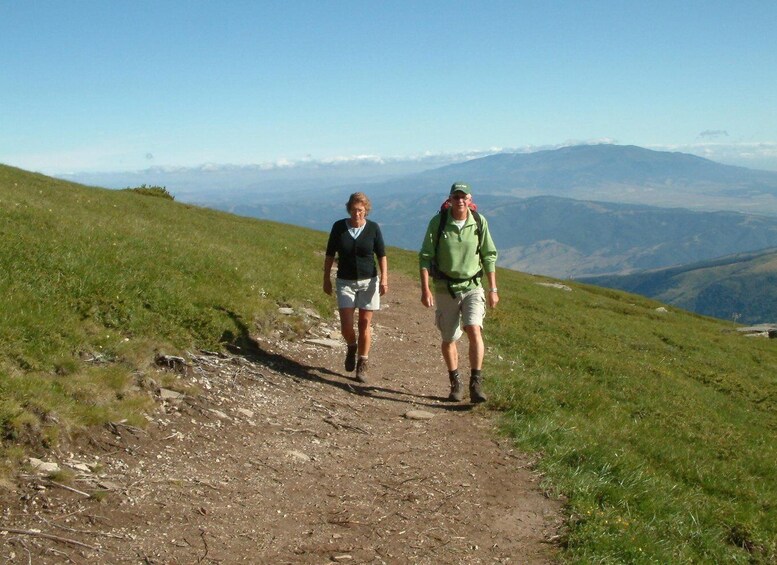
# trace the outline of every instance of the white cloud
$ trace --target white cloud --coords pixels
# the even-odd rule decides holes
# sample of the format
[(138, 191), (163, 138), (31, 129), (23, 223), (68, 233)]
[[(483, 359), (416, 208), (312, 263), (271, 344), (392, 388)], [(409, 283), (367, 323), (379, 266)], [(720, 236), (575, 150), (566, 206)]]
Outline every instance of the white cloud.
[[(0, 155), (0, 162), (34, 171), (57, 175), (93, 172), (136, 172), (147, 171), (178, 172), (198, 170), (205, 172), (215, 172), (234, 169), (269, 171), (315, 170), (331, 170), (358, 167), (366, 171), (383, 171), (401, 166), (406, 170), (411, 165), (420, 170), (473, 159), (499, 153), (529, 153), (577, 145), (618, 144), (619, 140), (607, 137), (582, 140), (569, 139), (557, 144), (462, 149), (457, 151), (437, 151), (427, 150), (404, 155), (378, 155), (372, 154), (334, 155), (315, 158), (311, 154), (299, 159), (282, 158), (252, 163), (221, 163), (209, 161), (193, 166), (160, 162), (158, 154), (128, 146), (106, 144), (92, 147), (84, 147), (69, 151), (36, 154)], [(777, 142), (751, 142), (745, 143), (713, 141), (715, 136), (729, 136), (724, 130), (707, 130), (699, 133), (699, 142), (687, 144), (666, 144), (640, 145), (649, 149), (689, 153), (722, 163), (777, 171)]]
[(705, 138), (728, 137), (728, 132), (725, 130), (706, 130), (699, 133), (697, 137)]
[(710, 142), (706, 143), (667, 145), (659, 145), (645, 146), (650, 149), (683, 152), (703, 157), (717, 162), (753, 168), (777, 171), (777, 142), (751, 142), (729, 143), (717, 143)]

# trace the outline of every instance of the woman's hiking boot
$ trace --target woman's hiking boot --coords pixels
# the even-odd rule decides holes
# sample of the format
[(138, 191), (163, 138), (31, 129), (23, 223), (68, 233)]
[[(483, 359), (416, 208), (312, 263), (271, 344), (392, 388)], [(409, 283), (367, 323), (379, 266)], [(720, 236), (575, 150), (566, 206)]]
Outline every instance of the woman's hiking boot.
[(460, 402), (463, 398), (463, 388), (461, 380), (459, 376), (458, 372), (449, 373), (449, 377), (451, 386), (450, 393), (447, 399), (452, 402)]
[(481, 403), (486, 401), (487, 399), (481, 390), (482, 378), (480, 371), (473, 371), (471, 378), (469, 387), (470, 395), (470, 399), (472, 403)]
[(368, 365), (368, 358), (364, 357), (359, 357), (356, 367), (356, 378), (359, 382), (364, 383), (368, 382), (366, 378)]
[(356, 367), (356, 356), (357, 352), (358, 344), (353, 344), (351, 345), (347, 345), (347, 352), (345, 360), (345, 370), (348, 372), (352, 372)]

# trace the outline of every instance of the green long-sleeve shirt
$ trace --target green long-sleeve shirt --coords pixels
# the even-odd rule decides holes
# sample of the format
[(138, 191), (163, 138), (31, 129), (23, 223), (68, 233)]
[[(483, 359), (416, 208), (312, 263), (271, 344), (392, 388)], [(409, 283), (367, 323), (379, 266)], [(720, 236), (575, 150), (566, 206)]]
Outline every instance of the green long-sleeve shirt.
[[(451, 283), (450, 290), (455, 293), (465, 292), (480, 287), (480, 279), (473, 281), (470, 279), (481, 270), (481, 264), (484, 273), (494, 272), (498, 253), (490, 234), (486, 219), (481, 213), (482, 229), (482, 243), (479, 257), (477, 253), (478, 242), (477, 223), (470, 212), (461, 230), (454, 224), (452, 216), (448, 212), (446, 222), (436, 250), (435, 241), (441, 216), (437, 214), (429, 222), (419, 255), (419, 264), (421, 269), (430, 269), (433, 259), (439, 269), (453, 279), (467, 279), (462, 282)], [(437, 292), (447, 292), (447, 281), (439, 280), (434, 283)]]

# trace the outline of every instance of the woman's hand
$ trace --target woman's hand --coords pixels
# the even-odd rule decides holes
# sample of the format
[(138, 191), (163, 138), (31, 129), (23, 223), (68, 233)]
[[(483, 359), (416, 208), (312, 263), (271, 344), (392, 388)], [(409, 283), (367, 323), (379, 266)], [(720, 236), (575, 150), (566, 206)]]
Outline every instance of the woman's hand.
[(323, 289), (324, 293), (328, 295), (332, 295), (332, 284), (331, 279), (328, 277), (324, 279), (323, 284)]
[(381, 282), (379, 285), (379, 292), (380, 296), (382, 296), (386, 294), (388, 290), (388, 286), (387, 282)]
[(422, 290), (421, 302), (425, 307), (430, 308), (434, 306), (434, 298), (433, 294), (430, 289), (427, 288)]

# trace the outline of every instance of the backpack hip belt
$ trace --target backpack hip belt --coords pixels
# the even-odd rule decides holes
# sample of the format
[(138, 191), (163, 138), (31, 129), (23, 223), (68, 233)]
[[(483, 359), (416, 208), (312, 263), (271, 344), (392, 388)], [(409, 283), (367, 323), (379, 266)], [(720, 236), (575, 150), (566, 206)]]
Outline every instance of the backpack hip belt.
[(452, 284), (454, 284), (466, 282), (473, 281), (477, 283), (477, 279), (482, 278), (483, 272), (481, 268), (476, 274), (471, 277), (467, 278), (454, 278), (449, 276), (441, 271), (437, 271), (438, 275), (438, 279), (446, 281), (446, 285), (449, 293), (451, 297), (455, 299), (455, 294), (452, 289)]

